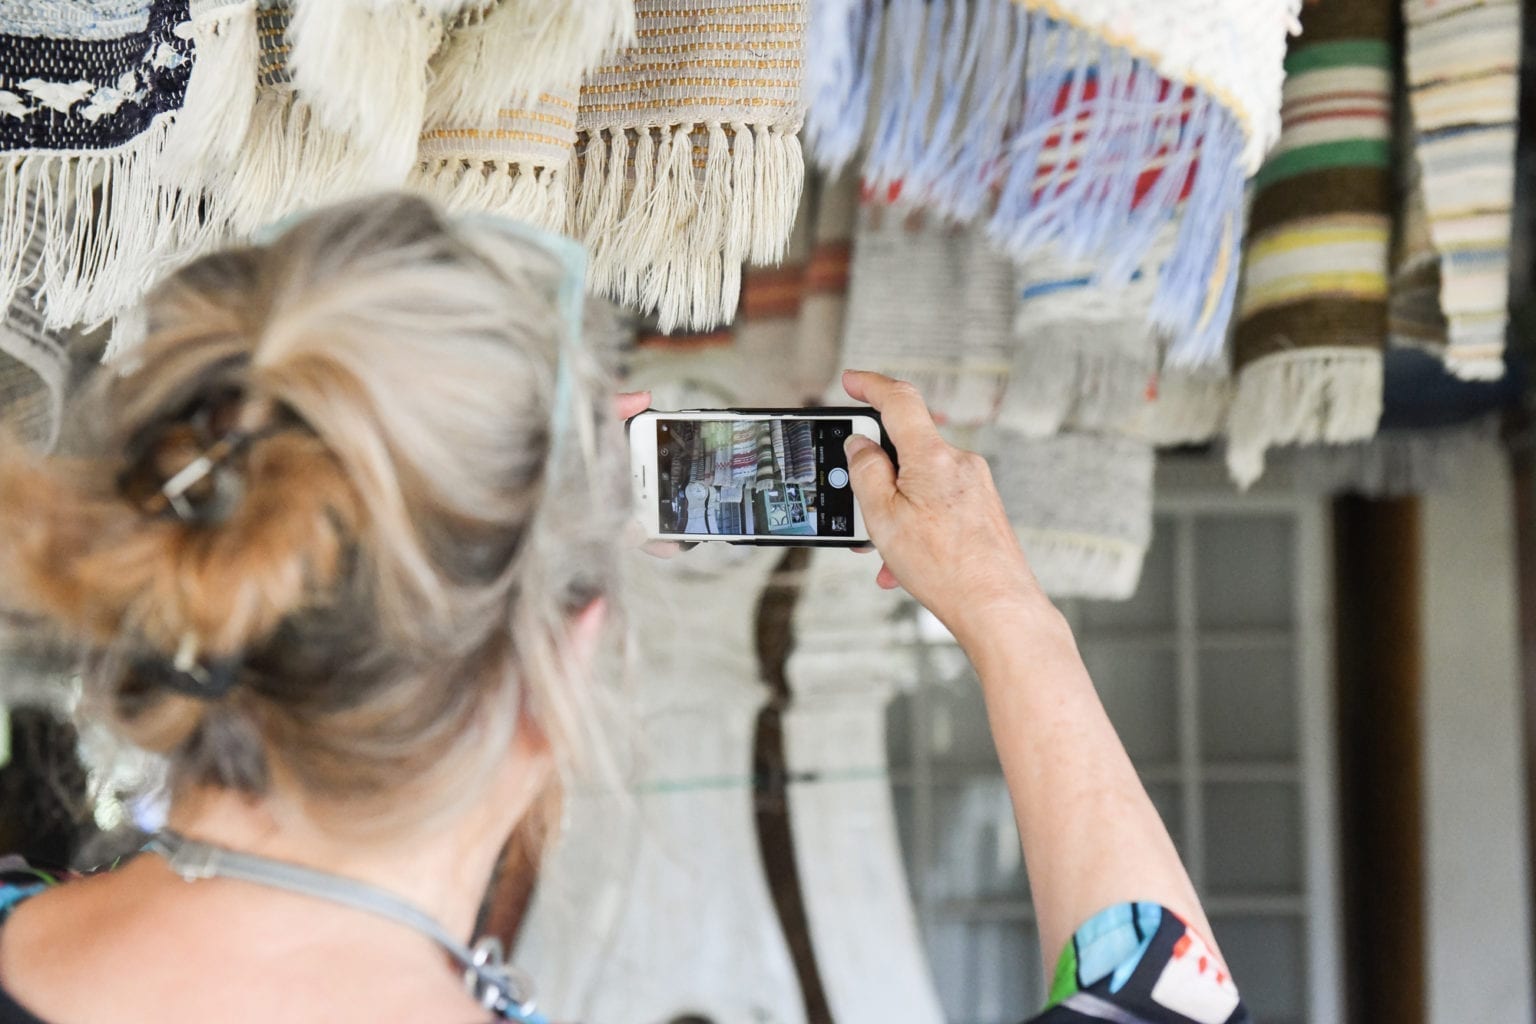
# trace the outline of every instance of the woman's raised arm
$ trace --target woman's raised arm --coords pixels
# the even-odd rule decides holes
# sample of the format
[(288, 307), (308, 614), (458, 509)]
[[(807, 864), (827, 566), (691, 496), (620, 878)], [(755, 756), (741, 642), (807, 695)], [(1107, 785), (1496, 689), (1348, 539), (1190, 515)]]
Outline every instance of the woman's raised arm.
[(981, 456), (953, 447), (940, 436), (922, 398), (911, 385), (873, 373), (850, 371), (843, 376), (848, 395), (878, 408), (900, 459), (899, 473), (879, 445), (857, 436), (848, 439), (850, 476), (874, 545), (885, 560), (877, 579), (882, 587), (903, 587), (943, 622), (966, 651), (980, 678), (994, 739), (1011, 795), (1030, 878), (1047, 972), (1078, 927), (1106, 908), (1129, 901), (1160, 902), (1210, 941), (1210, 928), (1187, 873), (1100, 702), (1067, 625), (1036, 583)]

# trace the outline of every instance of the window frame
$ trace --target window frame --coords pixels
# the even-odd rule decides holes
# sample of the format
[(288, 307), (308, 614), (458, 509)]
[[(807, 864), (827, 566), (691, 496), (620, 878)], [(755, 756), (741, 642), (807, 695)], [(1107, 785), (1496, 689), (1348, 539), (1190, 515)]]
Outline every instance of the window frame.
[[(1172, 467), (1160, 466), (1155, 516), (1173, 524), (1174, 595), (1177, 609), (1172, 626), (1179, 730), (1176, 764), (1142, 776), (1148, 782), (1173, 782), (1179, 787), (1185, 855), (1195, 884), (1203, 891), (1206, 876), (1203, 789), (1209, 781), (1285, 781), (1297, 785), (1304, 839), (1301, 849), (1301, 896), (1207, 897), (1206, 908), (1212, 917), (1291, 914), (1305, 921), (1307, 992), (1303, 1004), (1310, 1024), (1330, 1024), (1343, 1018), (1342, 925), (1333, 678), (1332, 541), (1326, 498), (1274, 481), (1247, 494), (1237, 494), (1206, 460), (1171, 459)], [(1195, 529), (1199, 518), (1284, 517), (1292, 523), (1293, 623), (1283, 637), (1266, 638), (1257, 631), (1220, 631), (1237, 649), (1275, 639), (1293, 648), (1297, 707), (1297, 747), (1294, 764), (1214, 765), (1202, 756), (1199, 715), (1199, 654), (1209, 649), (1195, 616)], [(1034, 924), (1033, 909), (1026, 899), (941, 899), (913, 868), (937, 864), (938, 838), (934, 833), (935, 767), (929, 749), (934, 687), (947, 675), (933, 669), (953, 655), (943, 649), (950, 643), (929, 624), (918, 626), (916, 643), (925, 678), (909, 692), (908, 726), (911, 766), (893, 767), (893, 782), (907, 782), (913, 823), (908, 874), (919, 931), (927, 936), (935, 925), (1008, 923)], [(1082, 618), (1078, 602), (1060, 603), (1076, 633)], [(1085, 643), (1093, 643), (1093, 627), (1084, 627)]]

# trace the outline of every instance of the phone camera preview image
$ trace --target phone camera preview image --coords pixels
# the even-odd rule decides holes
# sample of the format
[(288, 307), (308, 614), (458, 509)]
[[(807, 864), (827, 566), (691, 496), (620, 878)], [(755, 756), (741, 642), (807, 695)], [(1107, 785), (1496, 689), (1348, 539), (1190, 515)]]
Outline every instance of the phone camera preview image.
[(748, 420), (658, 420), (656, 427), (661, 532), (674, 534), (780, 538), (813, 537), (852, 538), (854, 502), (843, 445), (853, 425), (849, 419), (752, 419)]

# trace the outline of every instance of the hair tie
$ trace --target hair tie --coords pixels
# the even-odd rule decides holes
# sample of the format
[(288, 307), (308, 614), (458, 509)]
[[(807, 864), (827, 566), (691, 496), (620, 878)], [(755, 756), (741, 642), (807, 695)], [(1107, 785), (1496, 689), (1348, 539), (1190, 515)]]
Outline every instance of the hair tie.
[(237, 683), (241, 664), (238, 658), (228, 658), (205, 662), (198, 660), (196, 639), (189, 632), (173, 658), (155, 657), (142, 658), (134, 663), (134, 674), (154, 685), (185, 695), (207, 700), (217, 700), (227, 696)]

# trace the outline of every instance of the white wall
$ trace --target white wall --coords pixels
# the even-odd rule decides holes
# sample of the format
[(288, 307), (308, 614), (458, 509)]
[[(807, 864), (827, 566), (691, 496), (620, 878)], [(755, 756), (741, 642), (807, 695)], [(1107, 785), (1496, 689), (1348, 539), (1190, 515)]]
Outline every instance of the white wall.
[(1433, 1024), (1528, 1024), (1533, 1018), (1517, 620), (1515, 549), (1510, 478), (1502, 454), (1492, 444), (1464, 466), (1453, 486), (1424, 500), (1424, 711), (1429, 1022)]

